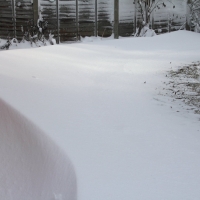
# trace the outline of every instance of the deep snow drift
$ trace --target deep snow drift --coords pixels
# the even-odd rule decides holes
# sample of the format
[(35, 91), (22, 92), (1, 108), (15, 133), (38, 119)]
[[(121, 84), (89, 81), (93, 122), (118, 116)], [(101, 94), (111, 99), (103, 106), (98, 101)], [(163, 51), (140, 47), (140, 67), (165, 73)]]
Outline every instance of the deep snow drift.
[[(199, 60), (200, 50), (199, 42), (200, 34), (184, 31), (180, 31), (151, 38), (128, 38), (117, 40), (97, 41), (95, 42), (52, 46), (36, 49), (16, 50), (0, 52), (0, 97), (39, 127), (55, 142), (50, 153), (45, 152), (52, 158), (52, 154), (57, 147), (62, 148), (69, 157), (73, 164), (77, 178), (78, 200), (127, 200), (132, 199), (143, 200), (150, 199), (154, 200), (167, 199), (173, 200), (200, 199), (200, 162), (199, 158), (200, 150), (200, 129), (199, 116), (189, 112), (182, 108), (181, 102), (171, 102), (170, 98), (157, 95), (162, 88), (163, 82), (167, 80), (166, 71), (179, 65)], [(23, 194), (26, 194), (26, 187), (22, 185)], [(45, 137), (41, 137), (40, 141), (45, 141)], [(25, 163), (30, 161), (22, 157)], [(9, 179), (15, 181), (12, 174)], [(39, 185), (44, 183), (42, 181), (38, 180)], [(60, 166), (63, 171), (66, 166)]]
[(77, 193), (76, 188), (76, 178), (73, 166), (67, 156), (41, 131), (19, 113), (9, 106), (4, 101), (0, 100), (0, 172), (1, 176), (0, 187), (0, 199), (35, 200), (44, 200), (57, 199), (76, 200)]

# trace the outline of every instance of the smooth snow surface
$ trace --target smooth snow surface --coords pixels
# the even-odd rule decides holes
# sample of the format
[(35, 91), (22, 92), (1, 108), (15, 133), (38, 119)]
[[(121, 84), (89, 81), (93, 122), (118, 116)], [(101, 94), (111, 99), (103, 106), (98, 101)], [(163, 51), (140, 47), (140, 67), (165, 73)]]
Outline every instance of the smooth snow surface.
[[(117, 40), (96, 41), (92, 40), (88, 43), (60, 45), (31, 49), (24, 49), (0, 52), (0, 97), (6, 102), (39, 127), (56, 143), (50, 148), (48, 143), (49, 153), (45, 151), (46, 156), (56, 160), (54, 153), (58, 146), (66, 152), (73, 164), (77, 178), (78, 200), (128, 200), (132, 199), (139, 200), (177, 200), (200, 199), (200, 162), (199, 158), (200, 152), (200, 123), (197, 115), (187, 112), (178, 101), (174, 103), (167, 97), (157, 95), (162, 88), (163, 82), (167, 80), (166, 71), (177, 67), (182, 64), (200, 60), (200, 34), (181, 31), (149, 38), (128, 38)], [(36, 175), (27, 177), (24, 173), (24, 183), (16, 183), (22, 186), (21, 190), (26, 196), (26, 181), (35, 180)], [(4, 198), (9, 200), (8, 191), (14, 195), (16, 187), (8, 185)], [(19, 157), (23, 162), (34, 166), (31, 159), (27, 158), (29, 154), (27, 151), (27, 157)], [(5, 140), (4, 145), (12, 145), (18, 137), (12, 136), (12, 142)], [(8, 120), (1, 122), (1, 126), (13, 126)], [(15, 183), (16, 177), (11, 174), (7, 178)], [(38, 141), (44, 143), (46, 139), (37, 135)], [(66, 170), (67, 163), (60, 166), (61, 172)], [(45, 161), (35, 159), (37, 165), (42, 162), (45, 169)], [(44, 149), (36, 147), (37, 154)], [(4, 160), (11, 166), (14, 161)], [(0, 185), (7, 184), (5, 177)], [(62, 200), (68, 199), (60, 192), (56, 192), (63, 196)], [(38, 184), (44, 184), (42, 180), (38, 178)], [(1, 141), (5, 133), (1, 130)], [(35, 151), (33, 145), (29, 151)], [(33, 193), (37, 193), (37, 188), (34, 188)], [(7, 173), (6, 168), (2, 176)], [(49, 199), (47, 195), (43, 200)], [(22, 199), (12, 198), (16, 200)]]
[(76, 186), (76, 178), (73, 166), (67, 156), (40, 130), (11, 107), (1, 100), (0, 101), (0, 167), (0, 173), (1, 177), (0, 182), (0, 199), (35, 200), (46, 200), (55, 199), (55, 197), (68, 200), (76, 200), (77, 193)]

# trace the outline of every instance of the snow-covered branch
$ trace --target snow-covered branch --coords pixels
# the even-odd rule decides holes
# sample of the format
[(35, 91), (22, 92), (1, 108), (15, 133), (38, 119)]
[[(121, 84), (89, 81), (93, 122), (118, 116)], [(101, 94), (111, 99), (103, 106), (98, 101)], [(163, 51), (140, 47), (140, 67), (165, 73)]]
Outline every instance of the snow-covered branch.
[(196, 32), (200, 33), (200, 0), (189, 0), (188, 5), (188, 6), (190, 10), (189, 18), (190, 20), (190, 27)]

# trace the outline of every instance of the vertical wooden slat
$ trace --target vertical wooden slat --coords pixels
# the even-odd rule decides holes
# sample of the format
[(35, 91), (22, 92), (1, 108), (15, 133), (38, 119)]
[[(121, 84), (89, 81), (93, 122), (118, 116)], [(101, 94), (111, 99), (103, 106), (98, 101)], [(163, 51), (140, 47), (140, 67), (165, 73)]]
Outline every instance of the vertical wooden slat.
[[(0, 38), (2, 38), (6, 39), (8, 36), (9, 35), (13, 37), (14, 35), (13, 19), (12, 5), (12, 1), (10, 0), (6, 0), (8, 1), (3, 1), (3, 4), (1, 0), (0, 7)], [(6, 7), (6, 11), (5, 9)]]
[(117, 39), (119, 38), (119, 0), (114, 0), (114, 38)]
[(23, 30), (26, 31), (27, 31), (28, 27), (29, 27), (35, 24), (35, 25), (37, 24), (38, 14), (36, 14), (38, 10), (39, 9), (36, 9), (35, 18), (34, 17), (34, 8), (36, 1), (33, 2), (32, 0), (15, 0), (15, 13), (16, 21), (15, 19), (16, 25), (16, 36), (18, 40), (21, 40), (23, 36), (22, 28), (20, 27), (23, 27)]
[[(154, 12), (155, 12), (154, 10), (151, 14), (151, 28), (154, 29)], [(152, 7), (154, 7), (155, 1), (153, 5)]]
[(39, 19), (39, 14), (38, 9), (39, 7), (38, 0), (34, 0), (33, 3), (33, 9), (34, 21), (34, 25), (38, 24), (37, 23), (38, 17)]
[(114, 31), (113, 29), (114, 21), (114, 0), (99, 0), (97, 1), (98, 5), (98, 10), (97, 8), (98, 14), (98, 36), (105, 37), (110, 37)]
[(134, 17), (135, 29), (134, 28), (136, 34), (137, 24), (137, 1), (135, 1), (135, 13)]
[(77, 38), (75, 39), (79, 40), (79, 28), (78, 15), (78, 0), (76, 0), (76, 36)]
[(60, 42), (75, 41), (77, 40), (77, 36), (76, 13), (76, 0), (59, 0), (59, 17), (60, 35)]
[[(40, 0), (39, 3), (40, 3), (41, 17), (43, 17), (44, 20), (48, 22), (48, 30), (53, 34), (56, 39), (56, 41), (58, 41), (57, 26), (57, 21), (56, 4), (56, 0), (52, 1), (46, 0)], [(48, 37), (48, 33), (46, 31), (45, 36), (46, 37)]]
[(97, 34), (98, 30), (98, 25), (97, 22), (98, 24), (97, 17), (98, 13), (97, 8), (97, 0), (95, 0), (95, 37), (97, 37), (98, 32)]
[(12, 16), (14, 31), (14, 38), (16, 38), (16, 18), (15, 5), (15, 0), (12, 0)]
[(119, 36), (126, 37), (131, 36), (135, 30), (134, 31), (135, 23), (135, 4), (133, 4), (133, 0), (119, 0)]
[(95, 36), (95, 0), (86, 0), (88, 1), (82, 0), (78, 0), (79, 4), (78, 5), (78, 9), (79, 17), (78, 15), (79, 29), (79, 36), (83, 37), (90, 36)]
[(61, 43), (60, 42), (60, 32), (59, 19), (59, 0), (56, 0), (56, 10), (57, 24), (57, 44)]
[[(191, 32), (191, 22), (190, 13), (190, 9), (189, 5), (186, 5), (186, 22), (188, 26), (189, 24), (189, 29)], [(188, 4), (189, 4), (189, 3), (188, 2)]]

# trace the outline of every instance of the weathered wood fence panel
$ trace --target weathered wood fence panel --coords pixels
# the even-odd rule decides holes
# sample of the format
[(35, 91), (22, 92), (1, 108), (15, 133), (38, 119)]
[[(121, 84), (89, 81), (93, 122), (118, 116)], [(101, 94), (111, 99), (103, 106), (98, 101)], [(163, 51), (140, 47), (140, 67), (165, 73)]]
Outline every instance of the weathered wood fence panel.
[(32, 4), (31, 0), (16, 0), (15, 3), (15, 8), (16, 26), (16, 34), (17, 38), (21, 39), (23, 35), (22, 30), (22, 25), (26, 30), (27, 26), (33, 25), (33, 2)]
[(76, 0), (59, 0), (59, 11), (60, 35), (60, 40), (61, 42), (68, 41), (74, 41), (78, 39), (77, 31), (77, 27), (76, 22), (77, 24), (76, 7)]
[[(58, 35), (57, 32), (59, 32), (60, 42), (69, 41), (73, 41), (78, 40), (81, 35), (82, 37), (89, 36), (95, 36), (97, 31), (99, 36), (107, 37), (112, 35), (113, 29), (113, 17), (114, 19), (113, 8), (114, 0), (97, 0), (99, 1), (93, 0), (58, 0), (59, 11), (57, 16), (56, 7), (56, 1), (50, 2), (47, 0), (41, 0), (40, 7), (41, 12), (41, 16), (45, 20), (49, 22), (49, 29), (54, 31), (54, 35), (57, 39)], [(59, 23), (56, 22), (59, 21)]]
[(167, 1), (165, 3), (166, 7), (161, 6), (157, 6), (157, 7), (154, 11), (154, 19), (153, 28), (156, 32), (158, 34), (163, 33), (170, 32), (169, 27), (170, 29), (169, 24), (169, 22), (171, 14), (174, 4), (171, 3)]
[(0, 37), (2, 38), (13, 37), (22, 38), (23, 33), (22, 32), (22, 28), (21, 28), (23, 25), (23, 29), (27, 29), (28, 24), (33, 24), (33, 3), (30, 1), (32, 0), (0, 0)]
[(97, 10), (98, 14), (98, 35), (101, 36), (108, 37), (112, 35), (113, 31), (114, 12), (114, 0), (98, 0)]
[(0, 38), (7, 38), (8, 36), (13, 37), (14, 37), (14, 24), (13, 7), (12, 0), (0, 0)]
[(186, 21), (186, 16), (187, 10), (186, 6), (187, 4), (186, 0), (173, 0), (172, 3), (171, 3), (167, 1), (165, 2), (166, 6), (167, 7), (161, 7), (161, 6), (154, 11), (154, 22), (153, 29), (156, 30), (157, 33), (164, 33), (178, 30)]
[(78, 6), (79, 10), (79, 35), (84, 37), (87, 36), (94, 36), (95, 34), (95, 0), (86, 0), (88, 1), (82, 0), (77, 1), (79, 2)]
[(39, 8), (40, 13), (40, 17), (43, 17), (44, 20), (48, 21), (48, 30), (52, 32), (57, 39), (58, 37), (58, 26), (57, 22), (56, 1), (52, 2), (51, 2), (48, 0), (40, 0), (40, 10)]
[[(39, 15), (44, 18), (44, 20), (48, 21), (48, 30), (52, 32), (57, 40), (62, 42), (79, 40), (80, 36), (84, 37), (87, 36), (94, 36), (98, 35), (102, 37), (108, 37), (113, 34), (114, 20), (114, 0), (41, 0), (39, 2)], [(37, 20), (34, 20), (34, 12), (33, 12), (36, 0), (0, 0), (0, 37), (5, 38), (9, 35), (14, 38), (16, 34), (19, 40), (22, 36), (21, 27), (23, 26), (25, 30), (26, 27), (35, 21), (35, 25)], [(177, 30), (185, 23), (187, 10), (186, 8), (187, 0), (172, 0), (170, 4), (169, 1), (165, 1), (166, 7), (161, 6), (154, 10), (150, 24), (151, 28), (155, 29), (157, 33), (171, 32), (172, 31)], [(137, 26), (142, 23), (142, 18), (141, 14), (138, 10), (137, 4), (135, 4), (133, 0), (119, 0), (119, 27), (118, 25), (119, 35), (124, 37), (132, 35), (135, 31)]]
[(119, 0), (119, 35), (124, 37), (132, 35), (135, 30), (135, 4), (133, 4), (133, 0)]

